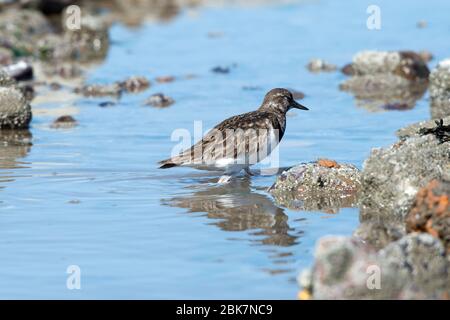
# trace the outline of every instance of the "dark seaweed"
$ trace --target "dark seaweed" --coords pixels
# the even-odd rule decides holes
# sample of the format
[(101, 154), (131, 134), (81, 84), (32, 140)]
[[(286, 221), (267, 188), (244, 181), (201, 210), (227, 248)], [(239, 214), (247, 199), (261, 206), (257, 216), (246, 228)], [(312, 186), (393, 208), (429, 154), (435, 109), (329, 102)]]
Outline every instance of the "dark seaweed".
[(437, 126), (434, 128), (422, 128), (419, 130), (419, 134), (422, 135), (432, 134), (441, 142), (439, 143), (449, 142), (450, 140), (450, 125), (444, 125), (443, 120), (444, 119), (439, 119), (441, 120), (436, 120), (435, 122)]

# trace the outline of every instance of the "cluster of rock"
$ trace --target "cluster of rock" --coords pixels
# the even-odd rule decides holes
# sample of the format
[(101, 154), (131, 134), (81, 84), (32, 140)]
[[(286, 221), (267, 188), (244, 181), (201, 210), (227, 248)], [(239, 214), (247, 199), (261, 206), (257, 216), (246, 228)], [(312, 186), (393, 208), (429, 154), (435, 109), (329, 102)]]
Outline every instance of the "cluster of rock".
[(355, 55), (351, 64), (346, 65), (342, 69), (343, 74), (352, 76), (340, 85), (340, 89), (352, 93), (356, 100), (356, 104), (371, 111), (386, 110), (402, 110), (414, 107), (416, 101), (422, 97), (428, 86), (428, 80), (430, 72), (422, 55), (411, 51), (397, 51), (393, 52), (379, 51), (364, 51)]
[(305, 272), (300, 282), (303, 287), (302, 298), (329, 299), (448, 299), (450, 294), (450, 116), (438, 121), (421, 122), (398, 131), (400, 140), (387, 148), (375, 149), (365, 162), (361, 175), (358, 196), (360, 211), (360, 225), (351, 237), (329, 237), (319, 240), (316, 248), (315, 261), (312, 269)]

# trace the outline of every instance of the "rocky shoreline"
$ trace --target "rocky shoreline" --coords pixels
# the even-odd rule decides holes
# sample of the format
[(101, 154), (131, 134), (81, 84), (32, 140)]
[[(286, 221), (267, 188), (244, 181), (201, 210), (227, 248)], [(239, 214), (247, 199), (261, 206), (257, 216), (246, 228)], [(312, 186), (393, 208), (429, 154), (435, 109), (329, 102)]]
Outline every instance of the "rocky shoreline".
[[(450, 89), (448, 60), (441, 61), (429, 74), (422, 61), (408, 71), (411, 66), (417, 63), (418, 55), (407, 54), (408, 63), (399, 63), (404, 54), (375, 53), (358, 54), (352, 65), (343, 69), (358, 80), (345, 81), (344, 88), (376, 97), (383, 91), (384, 83), (390, 83), (389, 88), (400, 84), (401, 91), (411, 87), (397, 81), (399, 66), (409, 82), (423, 81), (430, 73), (429, 80), (431, 120), (427, 120), (399, 129), (397, 133), (399, 140), (389, 147), (373, 149), (369, 157), (364, 163), (357, 189), (355, 201), (360, 210), (360, 224), (351, 237), (328, 236), (318, 240), (315, 253), (315, 262), (311, 268), (303, 271), (299, 277), (299, 283), (302, 290), (299, 294), (299, 299), (450, 299), (450, 118), (448, 93)], [(302, 197), (303, 190), (321, 187), (316, 181), (300, 176), (292, 183), (296, 185), (294, 198)], [(320, 199), (323, 204), (333, 198), (328, 196), (327, 188), (323, 186), (328, 200)], [(367, 89), (376, 82), (374, 93)], [(280, 175), (285, 176), (296, 167)], [(384, 92), (381, 101), (386, 101)], [(396, 74), (386, 77), (386, 73)], [(278, 180), (273, 188), (279, 185)]]

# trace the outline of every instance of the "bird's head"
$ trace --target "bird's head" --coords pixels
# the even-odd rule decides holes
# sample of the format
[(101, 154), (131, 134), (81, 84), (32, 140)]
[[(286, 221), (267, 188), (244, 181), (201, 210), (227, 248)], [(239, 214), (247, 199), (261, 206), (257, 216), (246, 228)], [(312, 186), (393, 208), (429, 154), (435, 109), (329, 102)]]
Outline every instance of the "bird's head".
[(283, 113), (285, 113), (291, 109), (294, 108), (302, 110), (309, 110), (308, 108), (295, 101), (292, 94), (289, 90), (282, 88), (276, 88), (269, 91), (265, 96), (262, 104), (260, 109), (268, 111), (273, 111)]

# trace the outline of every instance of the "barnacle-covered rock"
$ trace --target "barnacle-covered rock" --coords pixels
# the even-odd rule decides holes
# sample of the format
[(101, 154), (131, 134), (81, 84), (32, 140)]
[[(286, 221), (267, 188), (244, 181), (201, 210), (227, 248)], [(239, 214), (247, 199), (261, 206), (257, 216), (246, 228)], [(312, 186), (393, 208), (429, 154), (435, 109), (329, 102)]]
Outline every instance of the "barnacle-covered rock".
[(412, 233), (390, 244), (382, 250), (377, 252), (374, 248), (354, 238), (336, 237), (325, 237), (319, 240), (316, 248), (314, 265), (308, 274), (308, 279), (301, 282), (307, 286), (302, 288), (307, 291), (313, 299), (446, 299), (450, 291), (449, 262), (446, 258), (445, 251), (440, 241), (427, 234)]
[(31, 108), (21, 91), (13, 86), (9, 87), (0, 87), (0, 129), (10, 129), (27, 128), (30, 122), (32, 117)]
[(333, 160), (321, 159), (313, 163), (301, 164), (283, 172), (269, 190), (278, 204), (297, 210), (317, 210), (335, 213), (342, 207), (351, 207), (355, 205), (358, 190), (360, 186), (360, 172), (355, 166), (348, 164), (339, 164)]

